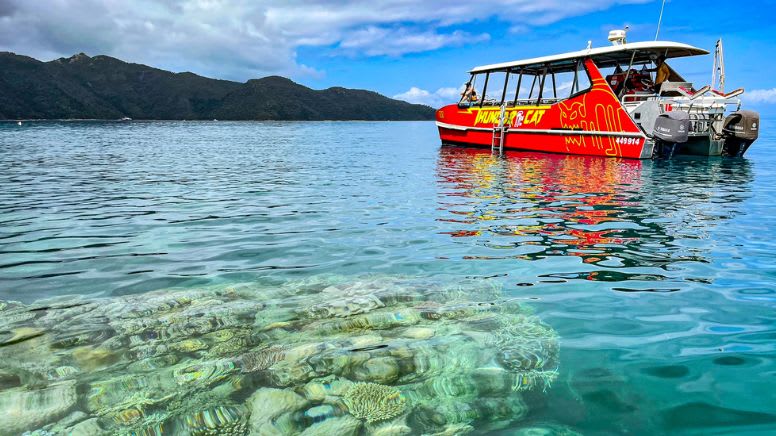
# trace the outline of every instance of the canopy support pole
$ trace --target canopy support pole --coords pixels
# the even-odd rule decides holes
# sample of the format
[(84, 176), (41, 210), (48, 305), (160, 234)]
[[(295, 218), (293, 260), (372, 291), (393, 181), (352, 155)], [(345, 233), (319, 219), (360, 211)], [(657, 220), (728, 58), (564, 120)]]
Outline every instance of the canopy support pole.
[(485, 100), (487, 89), (489, 78), (490, 72), (487, 72), (485, 77), (485, 81), (483, 89), (482, 94), (480, 97), (480, 102), (479, 107), (481, 108), (483, 105)]
[(520, 92), (520, 88), (521, 86), (523, 73), (522, 70), (520, 70), (515, 96), (513, 105), (516, 106), (518, 105), (518, 100)]
[(617, 96), (619, 100), (625, 93), (630, 74), (633, 64), (635, 57), (636, 51), (635, 49), (632, 53), (632, 54), (624, 80), (623, 86), (618, 96)]

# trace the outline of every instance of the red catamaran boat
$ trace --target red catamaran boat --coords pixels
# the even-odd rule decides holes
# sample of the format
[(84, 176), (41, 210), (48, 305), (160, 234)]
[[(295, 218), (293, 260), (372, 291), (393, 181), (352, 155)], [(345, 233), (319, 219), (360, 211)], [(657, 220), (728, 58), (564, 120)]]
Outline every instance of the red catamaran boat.
[[(741, 156), (758, 137), (759, 114), (741, 109), (742, 88), (729, 93), (713, 89), (713, 84), (696, 89), (665, 63), (665, 59), (693, 56), (708, 55), (708, 51), (685, 44), (665, 41), (626, 43), (624, 30), (610, 32), (609, 39), (614, 45), (549, 56), (477, 67), (470, 71), (471, 76), (459, 102), (439, 109), (435, 118), (443, 144), (490, 147), (494, 150), (526, 150), (570, 154), (595, 155), (642, 159), (679, 154), (714, 156)], [(719, 72), (719, 87), (724, 88), (724, 67), (717, 67), (717, 59), (721, 60), (721, 41), (716, 45), (714, 82)], [(662, 70), (663, 82), (656, 86), (650, 73)], [(601, 72), (611, 68), (609, 75)], [(734, 109), (726, 116), (729, 107)]]

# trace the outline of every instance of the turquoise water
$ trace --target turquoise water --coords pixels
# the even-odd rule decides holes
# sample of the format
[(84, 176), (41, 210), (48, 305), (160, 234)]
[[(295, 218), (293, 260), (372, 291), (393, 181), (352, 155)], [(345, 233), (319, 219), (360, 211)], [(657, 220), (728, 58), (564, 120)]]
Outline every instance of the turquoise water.
[(516, 428), (551, 425), (585, 434), (768, 434), (776, 430), (774, 405), (776, 382), (776, 260), (773, 228), (776, 216), (776, 136), (766, 132), (744, 159), (678, 159), (658, 162), (515, 153), (499, 160), (486, 151), (440, 147), (433, 123), (232, 123), (228, 122), (70, 123), (0, 124), (0, 299), (31, 303), (44, 298), (74, 294), (109, 299), (168, 289), (204, 289), (240, 283), (285, 283), (324, 275), (406, 277), (445, 284), (486, 279), (501, 284), (505, 295), (526, 302), (543, 323), (558, 332), (560, 349), (558, 378), (547, 389), (530, 392), (526, 399), (530, 412), (502, 429), (475, 429), (475, 433), (512, 434)]

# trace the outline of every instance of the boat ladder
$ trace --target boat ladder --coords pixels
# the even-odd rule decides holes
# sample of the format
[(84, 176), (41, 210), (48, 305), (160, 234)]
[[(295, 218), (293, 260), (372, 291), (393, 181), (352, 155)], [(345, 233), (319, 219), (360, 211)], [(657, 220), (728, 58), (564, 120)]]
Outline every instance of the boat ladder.
[(506, 123), (506, 104), (501, 104), (500, 112), (497, 124), (493, 126), (491, 149), (492, 154), (498, 150), (499, 156), (503, 156), (505, 138), (508, 131), (508, 126)]

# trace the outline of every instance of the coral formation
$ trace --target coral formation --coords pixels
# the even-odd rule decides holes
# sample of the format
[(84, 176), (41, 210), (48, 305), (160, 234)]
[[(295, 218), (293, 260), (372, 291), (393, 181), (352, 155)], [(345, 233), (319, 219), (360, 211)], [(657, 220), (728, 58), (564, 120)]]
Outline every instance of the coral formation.
[(251, 372), (264, 370), (270, 367), (274, 364), (282, 360), (285, 356), (284, 351), (284, 347), (280, 346), (272, 346), (252, 351), (251, 351), (242, 355), (238, 359), (241, 365), (241, 370), (244, 372)]
[(247, 423), (245, 417), (245, 413), (241, 408), (233, 406), (217, 406), (188, 415), (183, 418), (180, 426), (183, 431), (195, 436), (209, 436), (213, 435), (238, 436), (244, 436), (247, 432)]
[(406, 399), (401, 396), (401, 392), (397, 389), (387, 386), (374, 383), (355, 383), (347, 392), (343, 398), (344, 403), (346, 404), (350, 413), (357, 418), (364, 419), (369, 423), (385, 420), (398, 416), (405, 410), (406, 404)]
[(522, 421), (528, 412), (526, 391), (543, 391), (557, 377), (558, 339), (554, 332), (515, 300), (505, 299), (496, 283), (484, 279), (445, 284), (414, 278), (377, 276), (354, 278), (330, 275), (272, 284), (253, 283), (182, 290), (162, 290), (144, 294), (95, 299), (63, 298), (27, 304), (0, 301), (0, 412), (4, 425), (0, 433), (63, 434), (227, 435), (440, 434), (464, 434), (474, 429), (495, 430)]

